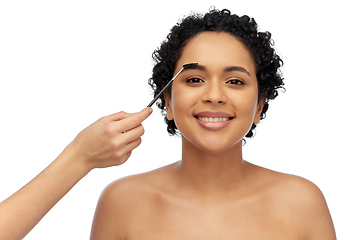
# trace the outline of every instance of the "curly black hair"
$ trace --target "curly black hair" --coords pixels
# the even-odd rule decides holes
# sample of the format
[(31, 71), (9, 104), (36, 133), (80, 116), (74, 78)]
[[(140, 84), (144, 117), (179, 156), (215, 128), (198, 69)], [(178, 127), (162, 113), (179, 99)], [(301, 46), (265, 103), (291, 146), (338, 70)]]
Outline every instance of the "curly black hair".
[[(160, 92), (173, 76), (177, 62), (181, 55), (184, 48), (189, 41), (201, 32), (226, 32), (238, 38), (248, 49), (256, 65), (256, 75), (258, 83), (258, 99), (259, 101), (265, 97), (266, 99), (260, 118), (261, 120), (265, 118), (269, 106), (268, 101), (275, 99), (278, 95), (278, 89), (283, 89), (284, 84), (280, 69), (283, 64), (283, 62), (272, 47), (274, 43), (269, 32), (258, 32), (258, 26), (254, 19), (245, 15), (240, 17), (225, 9), (224, 10), (210, 9), (210, 11), (204, 15), (198, 14), (193, 14), (185, 18), (174, 26), (171, 30), (166, 39), (157, 50), (155, 50), (152, 56), (155, 62), (152, 77), (148, 82), (154, 91), (154, 96)], [(166, 116), (166, 109), (164, 95), (161, 95), (161, 101), (156, 104), (161, 109), (170, 135), (175, 135), (178, 131), (174, 120), (168, 120)], [(257, 127), (254, 123), (245, 137), (251, 137), (254, 135), (253, 130)], [(171, 85), (167, 90), (166, 94), (171, 95)]]

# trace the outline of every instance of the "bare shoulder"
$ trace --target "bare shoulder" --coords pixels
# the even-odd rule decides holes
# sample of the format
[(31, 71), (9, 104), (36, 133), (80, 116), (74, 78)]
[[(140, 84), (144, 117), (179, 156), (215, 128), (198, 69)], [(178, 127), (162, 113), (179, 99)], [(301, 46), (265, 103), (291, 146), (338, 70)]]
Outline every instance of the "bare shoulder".
[(137, 226), (128, 226), (129, 223), (138, 223), (141, 229), (141, 218), (148, 214), (151, 208), (150, 206), (156, 201), (159, 190), (159, 186), (166, 176), (168, 166), (148, 172), (130, 176), (119, 179), (111, 183), (105, 188), (100, 197), (98, 203), (93, 222), (91, 237), (92, 240), (101, 239), (126, 239), (128, 229), (132, 228)]
[(128, 176), (117, 180), (109, 184), (104, 190), (102, 197), (112, 199), (121, 200), (126, 204), (130, 198), (132, 203), (138, 199), (138, 197), (141, 202), (144, 199), (138, 194), (145, 195), (151, 195), (159, 191), (159, 188), (166, 183), (170, 177), (169, 171), (167, 171), (171, 168), (171, 164), (151, 171), (139, 174)]
[(279, 214), (297, 227), (298, 231), (303, 233), (304, 239), (336, 239), (335, 232), (333, 224), (325, 198), (320, 189), (312, 182), (304, 178), (297, 176), (278, 172), (263, 168), (253, 165), (254, 171), (261, 175), (267, 198), (270, 199), (272, 208)]
[[(138, 203), (142, 205), (147, 202), (148, 202), (158, 194), (162, 184), (165, 185), (167, 177), (168, 177), (167, 170), (170, 166), (167, 166), (148, 172), (143, 173), (129, 176), (119, 179), (109, 184), (104, 190), (101, 196), (99, 201), (102, 202), (103, 201), (116, 208), (124, 212), (124, 209), (128, 209), (131, 205), (137, 205), (137, 208), (141, 206)], [(143, 201), (146, 199), (148, 201)]]
[(304, 233), (307, 239), (336, 239), (334, 227), (326, 201), (320, 189), (315, 184), (308, 180), (297, 176), (289, 175), (285, 175), (283, 183), (279, 184), (278, 192), (283, 196), (284, 202), (289, 204), (289, 211), (293, 214), (292, 218), (296, 218), (299, 227)]

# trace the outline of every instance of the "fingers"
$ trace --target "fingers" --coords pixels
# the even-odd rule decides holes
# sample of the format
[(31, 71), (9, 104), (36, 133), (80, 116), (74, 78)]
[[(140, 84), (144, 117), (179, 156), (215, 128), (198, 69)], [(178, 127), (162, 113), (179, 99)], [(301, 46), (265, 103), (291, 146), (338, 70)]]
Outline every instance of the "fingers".
[(132, 142), (141, 137), (144, 133), (144, 129), (142, 125), (140, 124), (134, 128), (121, 134), (121, 136), (119, 136), (119, 140), (122, 139), (120, 140), (126, 143), (124, 144), (128, 144)]
[(119, 156), (114, 163), (110, 165), (120, 165), (126, 162), (130, 156), (133, 150), (141, 144), (141, 139), (140, 137), (135, 140), (131, 142), (130, 141), (127, 145), (117, 151), (116, 155)]
[(140, 137), (138, 138), (133, 141), (128, 143), (125, 148), (125, 152), (130, 152), (136, 148), (140, 145), (142, 141)]
[(140, 125), (142, 121), (143, 121), (152, 113), (152, 109), (150, 108), (146, 108), (141, 111), (137, 113), (135, 113), (128, 117), (123, 119), (120, 121), (116, 122), (119, 131), (124, 132), (134, 128)]
[(141, 124), (152, 112), (152, 108), (146, 108), (139, 112), (132, 114), (124, 112), (116, 113), (102, 118), (82, 131), (82, 133), (78, 135), (76, 147), (83, 157), (78, 159), (84, 159), (92, 168), (113, 166), (122, 164), (130, 157), (131, 151), (141, 144), (141, 137), (144, 133), (144, 129)]

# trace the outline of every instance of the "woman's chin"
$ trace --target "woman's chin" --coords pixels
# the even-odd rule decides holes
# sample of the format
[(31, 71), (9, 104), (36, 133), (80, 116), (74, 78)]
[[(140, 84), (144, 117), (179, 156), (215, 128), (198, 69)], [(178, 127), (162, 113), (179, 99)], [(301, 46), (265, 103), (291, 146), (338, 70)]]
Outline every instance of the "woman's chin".
[(207, 154), (215, 155), (218, 154), (225, 153), (223, 152), (234, 150), (234, 148), (236, 148), (240, 147), (241, 150), (242, 143), (241, 139), (237, 141), (224, 141), (224, 139), (221, 140), (217, 138), (202, 138), (200, 142), (190, 141), (187, 139), (182, 139), (189, 142), (189, 144), (193, 145), (194, 148), (199, 150)]

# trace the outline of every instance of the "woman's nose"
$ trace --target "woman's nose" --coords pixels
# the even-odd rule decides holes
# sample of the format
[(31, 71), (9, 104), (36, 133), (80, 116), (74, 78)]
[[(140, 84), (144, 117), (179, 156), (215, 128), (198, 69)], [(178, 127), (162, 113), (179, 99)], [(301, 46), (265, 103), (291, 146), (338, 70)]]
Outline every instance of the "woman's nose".
[(222, 104), (226, 103), (227, 99), (227, 98), (221, 85), (218, 81), (209, 81), (203, 95), (203, 102), (205, 102), (215, 104)]

